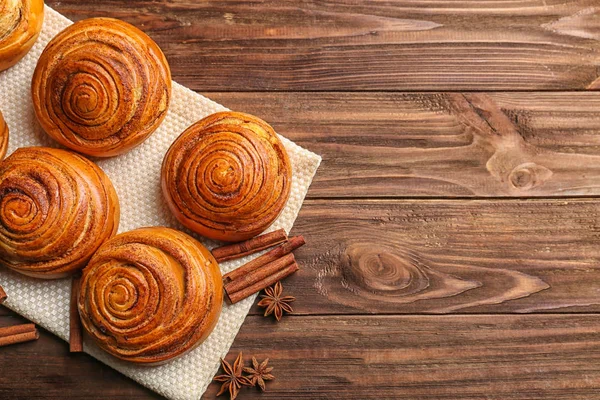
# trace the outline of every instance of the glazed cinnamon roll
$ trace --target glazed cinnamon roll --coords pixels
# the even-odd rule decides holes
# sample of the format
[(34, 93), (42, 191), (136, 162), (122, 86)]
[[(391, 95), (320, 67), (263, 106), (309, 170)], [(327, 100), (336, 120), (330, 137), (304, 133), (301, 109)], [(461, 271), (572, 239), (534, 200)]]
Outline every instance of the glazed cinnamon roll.
[(1, 112), (0, 113), (0, 159), (4, 158), (6, 154), (7, 149), (8, 145), (9, 134), (9, 130), (8, 126), (5, 121)]
[(50, 279), (63, 277), (83, 267), (102, 243), (117, 232), (119, 218), (119, 206), (116, 193), (109, 179), (100, 168), (80, 155), (64, 150), (40, 147), (30, 147), (17, 150), (0, 163), (0, 263), (28, 276)]
[(162, 189), (168, 205), (178, 220), (188, 228), (206, 237), (226, 241), (240, 241), (253, 237), (271, 225), (283, 209), (289, 196), (292, 173), (291, 166), (285, 148), (271, 127), (259, 118), (246, 114), (234, 112), (221, 112), (209, 116), (189, 127), (171, 146), (164, 159), (162, 169)]
[(171, 94), (171, 78), (168, 64), (158, 45), (142, 31), (125, 22), (107, 18), (92, 18), (75, 23), (58, 34), (48, 45), (39, 59), (32, 81), (32, 91), (34, 110), (41, 125), (48, 134), (63, 145), (79, 152), (93, 156), (108, 157), (126, 152), (146, 139), (160, 124), (166, 116)]
[(19, 60), (27, 54), (37, 39), (43, 24), (44, 8), (44, 4), (43, 0), (4, 0), (0, 2), (0, 71), (5, 70), (16, 64)]
[(101, 348), (119, 359), (144, 364), (160, 364), (182, 355), (199, 345), (210, 333), (218, 321), (222, 305), (223, 295), (221, 274), (216, 261), (205, 247), (188, 235), (170, 228), (154, 227), (139, 229), (120, 234), (103, 244), (84, 269), (78, 301), (78, 306), (84, 329)]

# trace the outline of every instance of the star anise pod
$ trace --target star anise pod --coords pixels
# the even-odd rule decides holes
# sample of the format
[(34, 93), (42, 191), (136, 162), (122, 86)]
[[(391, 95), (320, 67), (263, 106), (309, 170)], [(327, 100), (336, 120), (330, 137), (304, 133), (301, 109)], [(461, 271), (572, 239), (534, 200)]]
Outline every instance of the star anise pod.
[(244, 367), (243, 371), (251, 375), (246, 376), (249, 378), (252, 385), (255, 386), (258, 384), (262, 391), (266, 390), (265, 384), (265, 380), (271, 380), (275, 378), (270, 372), (273, 370), (273, 367), (267, 367), (269, 359), (265, 359), (262, 363), (259, 364), (256, 358), (252, 357), (253, 368), (248, 367)]
[(265, 317), (273, 313), (277, 321), (281, 320), (284, 311), (291, 314), (293, 310), (290, 303), (296, 300), (291, 296), (282, 296), (283, 288), (281, 282), (277, 282), (274, 286), (268, 287), (264, 290), (265, 295), (261, 295), (262, 299), (258, 302), (258, 306), (266, 308), (264, 315)]
[(243, 367), (243, 355), (241, 351), (235, 360), (233, 367), (225, 360), (221, 359), (222, 370), (226, 373), (225, 374), (214, 377), (214, 381), (223, 382), (220, 391), (216, 394), (219, 396), (228, 390), (230, 396), (230, 400), (235, 400), (242, 386), (248, 386), (252, 385), (250, 379), (247, 377), (242, 375)]

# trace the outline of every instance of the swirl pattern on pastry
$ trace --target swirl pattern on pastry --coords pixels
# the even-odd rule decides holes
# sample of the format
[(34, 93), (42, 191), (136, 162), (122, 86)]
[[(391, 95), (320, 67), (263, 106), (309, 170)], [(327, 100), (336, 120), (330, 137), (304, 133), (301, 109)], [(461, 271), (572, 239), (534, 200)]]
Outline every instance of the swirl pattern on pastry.
[(221, 112), (209, 116), (189, 127), (172, 145), (165, 157), (162, 168), (162, 189), (170, 209), (182, 224), (203, 236), (224, 241), (241, 241), (257, 235), (271, 225), (281, 212), (289, 196), (292, 172), (291, 167), (285, 148), (271, 127), (259, 118), (246, 114), (234, 112)]
[(30, 147), (17, 150), (0, 163), (0, 263), (28, 276), (50, 279), (63, 277), (83, 267), (102, 243), (117, 232), (119, 218), (119, 205), (116, 193), (109, 179), (100, 168), (80, 155), (64, 150), (39, 147)]
[(8, 145), (9, 135), (9, 130), (8, 126), (3, 117), (2, 113), (0, 111), (0, 159), (4, 158), (6, 154)]
[(78, 301), (78, 306), (84, 329), (101, 348), (116, 357), (128, 361), (145, 364), (161, 364), (183, 354), (199, 345), (210, 333), (218, 320), (222, 305), (223, 295), (221, 274), (217, 263), (208, 250), (193, 238), (179, 231), (163, 227), (139, 228), (117, 235), (100, 247), (84, 270)]
[(6, 70), (15, 64), (27, 54), (37, 39), (42, 28), (44, 13), (44, 4), (43, 0), (4, 0), (0, 2), (0, 71)]
[(52, 137), (65, 146), (82, 153), (94, 156), (107, 157), (124, 153), (144, 141), (160, 124), (166, 116), (171, 94), (171, 78), (168, 64), (158, 45), (142, 31), (125, 22), (107, 18), (92, 18), (75, 23), (58, 34), (48, 45), (40, 57), (33, 76), (32, 93), (35, 113), (44, 130)]

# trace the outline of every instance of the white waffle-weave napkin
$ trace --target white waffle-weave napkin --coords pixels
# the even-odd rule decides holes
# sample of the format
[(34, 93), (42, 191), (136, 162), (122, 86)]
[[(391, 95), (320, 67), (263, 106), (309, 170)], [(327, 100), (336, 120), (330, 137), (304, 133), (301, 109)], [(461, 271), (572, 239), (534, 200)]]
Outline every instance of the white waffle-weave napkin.
[[(205, 116), (226, 108), (174, 82), (170, 108), (167, 117), (157, 131), (141, 145), (128, 153), (107, 160), (95, 160), (111, 179), (117, 191), (121, 206), (120, 232), (144, 226), (169, 226), (182, 229), (169, 212), (161, 196), (159, 180), (162, 159), (171, 143), (190, 125)], [(84, 344), (86, 352), (145, 386), (171, 399), (191, 400), (200, 398), (219, 366), (219, 358), (226, 355), (254, 300), (255, 295), (233, 306), (225, 305), (216, 328), (203, 344), (183, 357), (160, 367), (140, 367), (122, 362), (108, 355), (90, 343)], [(0, 108), (10, 129), (8, 154), (21, 146), (58, 146), (42, 132), (35, 118), (31, 102), (30, 83), (37, 60), (47, 43), (58, 33), (73, 22), (46, 6), (44, 26), (39, 38), (30, 53), (15, 66), (0, 74)], [(9, 295), (6, 306), (68, 341), (69, 319), (70, 280), (43, 281), (25, 277), (0, 267), (0, 284)], [(321, 161), (320, 157), (282, 137), (293, 167), (293, 178), (290, 198), (283, 212), (270, 229), (284, 228), (289, 232), (300, 209), (308, 188)], [(221, 270), (225, 273), (248, 261), (248, 258), (221, 264)], [(210, 249), (215, 244), (200, 238)]]

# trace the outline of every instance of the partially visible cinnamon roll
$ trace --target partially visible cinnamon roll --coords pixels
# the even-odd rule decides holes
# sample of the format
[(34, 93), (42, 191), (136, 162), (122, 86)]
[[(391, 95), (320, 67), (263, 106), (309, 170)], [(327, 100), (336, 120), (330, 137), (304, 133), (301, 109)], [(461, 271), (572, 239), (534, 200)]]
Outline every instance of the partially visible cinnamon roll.
[(27, 54), (37, 39), (43, 24), (44, 8), (44, 4), (43, 0), (2, 0), (0, 3), (0, 71), (5, 70), (16, 64), (19, 60)]
[(8, 126), (5, 121), (1, 112), (0, 113), (0, 159), (4, 158), (5, 155), (7, 150), (9, 137), (9, 130)]
[(261, 119), (247, 114), (232, 112), (220, 112), (209, 116), (189, 127), (171, 146), (164, 159), (162, 169), (162, 189), (168, 205), (178, 220), (188, 228), (206, 237), (226, 241), (241, 241), (255, 236), (270, 226), (282, 211), (290, 194), (292, 170), (285, 148), (271, 127)]
[(123, 21), (107, 18), (93, 18), (80, 21), (70, 26), (57, 35), (48, 45), (39, 59), (32, 81), (32, 94), (35, 113), (43, 129), (53, 138), (65, 146), (90, 156), (107, 157), (121, 154), (138, 145), (156, 130), (166, 116), (171, 94), (171, 77), (167, 61), (157, 44), (142, 31)]
[(17, 150), (0, 163), (0, 263), (25, 275), (47, 279), (63, 277), (83, 267), (102, 243), (116, 233), (119, 220), (119, 205), (116, 193), (109, 179), (99, 167), (82, 156), (64, 150), (40, 147), (30, 147)]
[(160, 364), (182, 355), (196, 347), (210, 334), (217, 322), (221, 311), (223, 298), (222, 277), (217, 263), (211, 254), (204, 246), (188, 235), (170, 228), (153, 227), (138, 229), (117, 235), (102, 245), (84, 269), (78, 301), (78, 306), (84, 329), (100, 347), (117, 358), (141, 364)]

